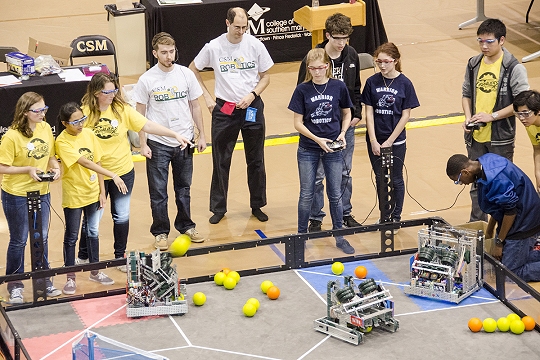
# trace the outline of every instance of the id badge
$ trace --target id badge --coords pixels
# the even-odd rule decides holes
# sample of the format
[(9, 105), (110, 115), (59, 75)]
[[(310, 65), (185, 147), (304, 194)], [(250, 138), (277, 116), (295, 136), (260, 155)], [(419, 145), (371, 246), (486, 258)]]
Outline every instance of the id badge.
[(246, 115), (245, 120), (249, 122), (255, 122), (256, 120), (257, 109), (252, 107), (248, 107), (246, 110)]
[(221, 108), (220, 111), (223, 113), (227, 115), (231, 115), (236, 107), (236, 103), (232, 102), (225, 102)]

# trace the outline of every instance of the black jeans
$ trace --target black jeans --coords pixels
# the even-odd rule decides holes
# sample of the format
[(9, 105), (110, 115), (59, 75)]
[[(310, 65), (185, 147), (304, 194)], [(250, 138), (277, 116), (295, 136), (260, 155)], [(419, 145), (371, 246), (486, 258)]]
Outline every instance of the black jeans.
[(265, 206), (267, 202), (266, 195), (266, 177), (264, 161), (264, 147), (265, 133), (264, 104), (261, 98), (257, 97), (250, 106), (257, 109), (256, 122), (249, 122), (245, 120), (246, 114), (246, 109), (235, 109), (230, 116), (220, 111), (225, 101), (217, 99), (212, 115), (212, 127), (211, 131), (212, 145), (213, 170), (210, 194), (210, 211), (216, 214), (225, 214), (227, 210), (227, 196), (229, 184), (229, 176), (233, 150), (241, 130), (247, 166), (247, 176), (250, 195), (250, 208), (259, 208)]

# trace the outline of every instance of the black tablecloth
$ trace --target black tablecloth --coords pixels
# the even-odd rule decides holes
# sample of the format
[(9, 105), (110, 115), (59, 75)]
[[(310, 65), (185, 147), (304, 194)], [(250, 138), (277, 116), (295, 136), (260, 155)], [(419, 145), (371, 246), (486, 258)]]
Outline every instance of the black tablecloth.
[[(147, 60), (153, 65), (157, 62), (152, 55), (151, 42), (154, 35), (162, 31), (168, 32), (175, 38), (179, 52), (178, 64), (188, 65), (207, 42), (226, 32), (225, 18), (228, 8), (237, 6), (245, 8), (250, 15), (250, 33), (263, 41), (274, 61), (279, 62), (297, 61), (302, 59), (311, 47), (311, 38), (308, 32), (295, 29), (294, 26), (299, 26), (293, 20), (293, 12), (312, 2), (304, 0), (206, 0), (199, 4), (160, 6), (156, 0), (140, 0), (146, 9)], [(387, 38), (377, 0), (364, 0), (366, 4), (366, 26), (356, 26), (350, 40), (350, 44), (359, 52), (372, 53), (381, 44), (387, 41)], [(344, 0), (320, 0), (320, 5), (330, 5), (344, 2)], [(274, 36), (285, 37), (282, 39), (274, 39)]]
[[(32, 91), (44, 96), (45, 104), (50, 107), (45, 117), (47, 121), (53, 128), (53, 132), (55, 136), (59, 134), (59, 128), (57, 119), (60, 107), (64, 104), (71, 101), (79, 103), (86, 91), (88, 81), (64, 82), (57, 74), (45, 76), (33, 76), (28, 80), (23, 81), (21, 85), (13, 85), (0, 87), (0, 136), (4, 134), (11, 123), (12, 123), (16, 104), (21, 95), (27, 92)], [(0, 73), (0, 76), (4, 76), (10, 73)]]

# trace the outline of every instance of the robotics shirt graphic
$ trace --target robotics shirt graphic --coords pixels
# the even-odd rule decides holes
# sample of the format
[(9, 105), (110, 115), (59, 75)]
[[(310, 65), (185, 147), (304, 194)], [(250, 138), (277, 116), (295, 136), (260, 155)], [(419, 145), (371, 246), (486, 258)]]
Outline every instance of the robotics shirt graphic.
[(93, 130), (96, 136), (101, 139), (109, 139), (114, 136), (118, 136), (118, 120), (112, 120), (105, 118), (100, 118)]
[(94, 156), (91, 150), (87, 148), (80, 148), (78, 152), (88, 160), (93, 162), (94, 158)]
[(478, 79), (477, 84), (476, 86), (478, 90), (483, 92), (486, 93), (497, 92), (498, 82), (497, 76), (493, 73), (491, 72), (487, 72), (482, 74), (481, 74)]
[(36, 159), (37, 160), (44, 158), (44, 157), (49, 155), (49, 144), (47, 143), (43, 140), (39, 138), (35, 138), (30, 141), (31, 142), (27, 144), (27, 151), (28, 149), (27, 157)]
[(390, 94), (385, 94), (387, 95), (384, 95), (379, 99), (377, 103), (377, 107), (381, 108), (385, 108), (392, 107), (394, 104), (396, 100), (395, 101), (394, 95)]
[(320, 103), (314, 113), (311, 114), (311, 118), (314, 118), (328, 115), (332, 110), (332, 104), (329, 102), (324, 102)]

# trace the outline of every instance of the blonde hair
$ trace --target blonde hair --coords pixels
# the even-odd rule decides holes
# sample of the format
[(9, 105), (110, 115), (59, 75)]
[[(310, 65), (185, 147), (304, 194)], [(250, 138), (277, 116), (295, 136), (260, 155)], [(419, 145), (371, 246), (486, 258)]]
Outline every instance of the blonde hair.
[(27, 117), (27, 114), (31, 106), (45, 99), (40, 95), (34, 92), (26, 92), (19, 98), (16, 105), (14, 118), (12, 123), (10, 127), (15, 130), (19, 131), (24, 137), (31, 138), (33, 135), (33, 131), (29, 125), (29, 121)]
[[(92, 78), (88, 84), (86, 92), (82, 99), (82, 105), (88, 108), (89, 111), (88, 118), (89, 123), (92, 127), (96, 125), (99, 119), (101, 113), (98, 101), (97, 94), (104, 89), (106, 83), (113, 83), (116, 89), (119, 89), (119, 83), (115, 76), (103, 73), (97, 73)], [(110, 106), (115, 116), (120, 119), (120, 113), (127, 104), (122, 97), (119, 90), (115, 95)]]
[(326, 52), (323, 48), (315, 48), (310, 50), (306, 56), (306, 74), (304, 82), (312, 81), (313, 77), (311, 73), (308, 68), (312, 62), (317, 61), (321, 61), (328, 65), (326, 72), (326, 76), (331, 79), (332, 75), (332, 69), (330, 65), (330, 61), (329, 57)]

